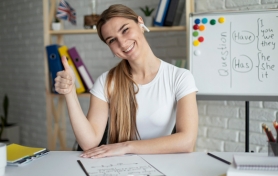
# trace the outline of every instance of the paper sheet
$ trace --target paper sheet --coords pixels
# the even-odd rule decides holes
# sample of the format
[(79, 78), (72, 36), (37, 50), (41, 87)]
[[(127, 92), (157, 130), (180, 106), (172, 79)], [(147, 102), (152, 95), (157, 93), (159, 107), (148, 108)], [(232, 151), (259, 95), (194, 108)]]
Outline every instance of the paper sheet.
[(81, 162), (85, 168), (89, 175), (100, 176), (163, 176), (164, 174), (160, 172), (143, 159), (137, 155), (124, 155), (126, 156), (121, 156), (111, 157), (96, 159), (80, 159)]

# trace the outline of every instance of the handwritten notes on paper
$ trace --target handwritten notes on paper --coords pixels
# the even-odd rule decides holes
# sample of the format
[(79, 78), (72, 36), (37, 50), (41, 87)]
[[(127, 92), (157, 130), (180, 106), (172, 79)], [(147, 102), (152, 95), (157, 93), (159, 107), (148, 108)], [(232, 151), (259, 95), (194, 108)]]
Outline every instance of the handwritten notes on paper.
[[(193, 14), (190, 18), (191, 24), (189, 25), (196, 28), (191, 27), (190, 48), (190, 69), (195, 79), (200, 95), (223, 95), (264, 96), (278, 96), (278, 79), (276, 78), (278, 74), (278, 54), (276, 45), (278, 42), (278, 10), (266, 10), (264, 11), (249, 11), (214, 13)], [(205, 26), (205, 30), (200, 31), (196, 25)], [(200, 21), (200, 25), (196, 23)], [(199, 40), (200, 37), (204, 40)]]
[(163, 176), (163, 174), (157, 170), (144, 160), (140, 157), (136, 155), (130, 155), (126, 156), (121, 156), (111, 157), (96, 159), (80, 159), (84, 167), (88, 173), (89, 175), (100, 176), (129, 176), (127, 175), (134, 176), (145, 176), (150, 175)]

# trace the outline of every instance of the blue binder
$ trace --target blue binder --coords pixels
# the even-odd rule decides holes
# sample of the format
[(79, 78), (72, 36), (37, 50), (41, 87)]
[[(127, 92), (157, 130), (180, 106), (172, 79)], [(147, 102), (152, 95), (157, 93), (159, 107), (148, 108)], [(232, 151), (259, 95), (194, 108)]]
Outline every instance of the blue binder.
[(54, 45), (50, 45), (46, 46), (46, 50), (48, 59), (49, 73), (50, 85), (51, 90), (53, 93), (57, 93), (54, 86), (55, 82), (54, 79), (56, 78), (57, 72), (64, 70), (58, 50), (58, 49), (60, 46), (56, 44), (52, 44)]
[(157, 26), (164, 26), (164, 22), (168, 9), (169, 5), (171, 0), (160, 0), (160, 2), (158, 6), (157, 12), (154, 20), (154, 25)]

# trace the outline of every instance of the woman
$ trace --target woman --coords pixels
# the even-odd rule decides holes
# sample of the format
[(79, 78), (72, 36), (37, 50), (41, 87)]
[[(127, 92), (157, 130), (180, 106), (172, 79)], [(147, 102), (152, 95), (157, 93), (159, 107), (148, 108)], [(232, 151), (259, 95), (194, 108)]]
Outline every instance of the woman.
[[(67, 62), (64, 56), (62, 60), (65, 70), (57, 74), (55, 86), (56, 91), (65, 95), (71, 122), (77, 141), (85, 152), (80, 156), (84, 157), (97, 158), (124, 154), (129, 153), (145, 154), (166, 153), (189, 152), (193, 151), (197, 135), (198, 117), (196, 101), (196, 93), (197, 89), (193, 78), (190, 72), (185, 69), (178, 68), (161, 60), (154, 55), (149, 45), (144, 36), (144, 27), (142, 18), (129, 8), (122, 5), (118, 4), (111, 6), (101, 14), (100, 19), (97, 25), (98, 34), (101, 40), (107, 44), (114, 55), (121, 59), (120, 63), (109, 71), (102, 74), (96, 81), (93, 88), (90, 90), (91, 94), (89, 111), (86, 117), (82, 111), (76, 94), (74, 82), (74, 75)], [(109, 135), (108, 144), (97, 147), (103, 136), (108, 118), (109, 118)], [(171, 134), (173, 128), (176, 123), (176, 134)]]

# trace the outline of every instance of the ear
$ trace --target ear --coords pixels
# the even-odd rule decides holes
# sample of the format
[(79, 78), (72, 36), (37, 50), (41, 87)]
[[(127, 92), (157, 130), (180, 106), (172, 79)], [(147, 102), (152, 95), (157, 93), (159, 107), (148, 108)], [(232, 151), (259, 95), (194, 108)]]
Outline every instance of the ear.
[(143, 24), (144, 24), (143, 18), (140, 16), (138, 16), (138, 23)]
[(143, 18), (140, 16), (138, 16), (138, 24), (143, 34), (144, 32), (144, 27), (143, 29), (142, 24), (144, 24)]

